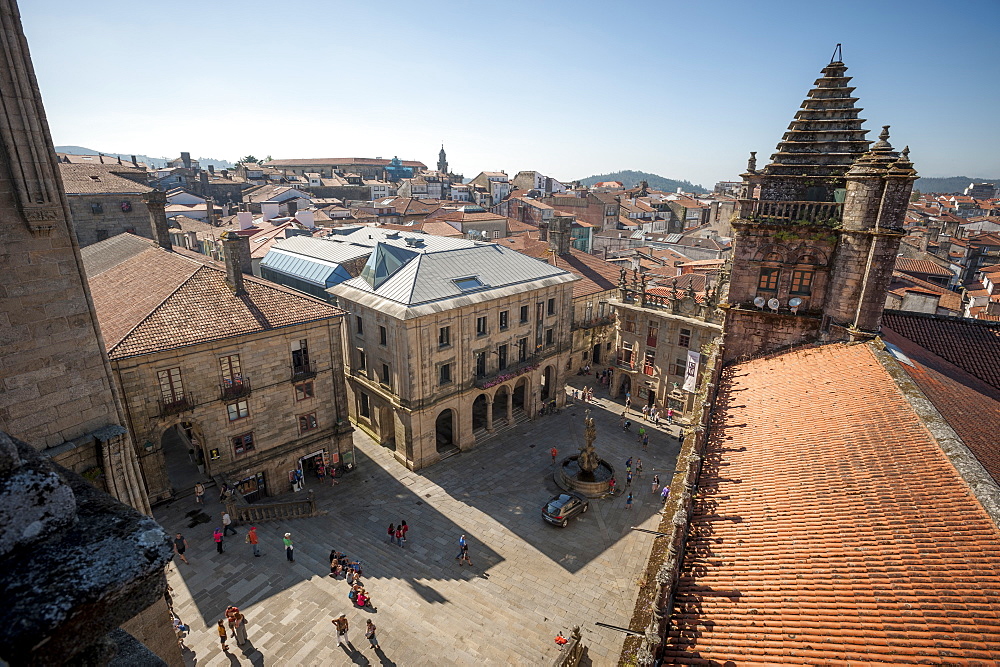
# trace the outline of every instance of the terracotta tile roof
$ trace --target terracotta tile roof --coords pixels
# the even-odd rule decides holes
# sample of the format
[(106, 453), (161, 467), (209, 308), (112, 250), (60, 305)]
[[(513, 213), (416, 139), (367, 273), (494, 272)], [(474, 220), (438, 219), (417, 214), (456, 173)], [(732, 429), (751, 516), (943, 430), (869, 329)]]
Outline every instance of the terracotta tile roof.
[(150, 192), (153, 188), (138, 183), (115, 173), (116, 171), (125, 172), (123, 168), (117, 165), (99, 164), (73, 164), (59, 163), (59, 169), (66, 193), (70, 195), (103, 194), (140, 194)]
[[(391, 160), (379, 158), (366, 158), (348, 157), (346, 158), (318, 158), (296, 159), (279, 159), (267, 161), (264, 165), (276, 167), (323, 166), (329, 165), (388, 166)], [(402, 166), (426, 169), (426, 165), (420, 161), (400, 160)]]
[(237, 297), (226, 283), (224, 269), (208, 257), (177, 251), (170, 253), (151, 245), (147, 249), (88, 279), (109, 357), (113, 359), (151, 353), (343, 315), (343, 311), (324, 302), (258, 278), (244, 276), (248, 295)]
[(962, 309), (962, 296), (958, 293), (905, 273), (894, 271), (889, 287), (889, 291), (895, 291), (900, 289), (912, 291), (920, 291), (924, 293), (931, 293), (939, 296), (938, 307), (957, 313)]
[(686, 544), (665, 659), (668, 664), (920, 664), (991, 664), (1000, 658), (1000, 532), (867, 345), (834, 344), (752, 361), (727, 370), (721, 389)]
[(944, 268), (929, 260), (921, 260), (898, 256), (895, 262), (895, 270), (907, 273), (916, 273), (932, 275), (946, 276), (950, 277), (954, 275), (952, 272)]
[(531, 238), (526, 234), (495, 240), (498, 244), (511, 248), (529, 256), (544, 260), (581, 278), (573, 284), (573, 297), (575, 298), (603, 292), (617, 287), (620, 274), (620, 267), (599, 257), (571, 248), (569, 254), (556, 256), (550, 253), (548, 243)]
[(884, 329), (882, 335), (886, 341), (898, 347), (913, 364), (900, 364), (904, 370), (915, 382), (996, 482), (1000, 484), (1000, 449), (996, 445), (996, 434), (1000, 432), (1000, 391), (890, 329)]
[(1000, 326), (966, 319), (944, 318), (898, 311), (885, 311), (882, 322), (883, 326), (908, 339), (995, 388), (1000, 389)]

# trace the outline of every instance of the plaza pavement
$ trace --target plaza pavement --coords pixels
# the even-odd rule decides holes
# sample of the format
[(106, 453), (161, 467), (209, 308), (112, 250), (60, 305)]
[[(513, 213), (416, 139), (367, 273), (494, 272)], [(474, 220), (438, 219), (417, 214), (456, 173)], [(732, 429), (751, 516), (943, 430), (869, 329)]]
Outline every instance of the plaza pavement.
[[(255, 559), (244, 539), (248, 526), (228, 538), (226, 553), (217, 554), (211, 535), (223, 508), (210, 488), (202, 524), (187, 515), (198, 508), (191, 495), (154, 509), (155, 517), (171, 534), (179, 530), (187, 537), (189, 566), (176, 559), (167, 569), (176, 613), (191, 627), (184, 656), (188, 665), (443, 665), (545, 665), (558, 654), (552, 637), (580, 625), (591, 665), (616, 665), (624, 635), (594, 626), (596, 621), (627, 627), (654, 536), (629, 529), (633, 526), (656, 529), (660, 499), (651, 493), (651, 477), (658, 472), (663, 483), (670, 482), (679, 445), (663, 425), (651, 428), (649, 452), (642, 452), (636, 441), (639, 419), (629, 434), (618, 426), (622, 405), (609, 400), (603, 386), (590, 406), (597, 426), (596, 450), (615, 467), (620, 487), (625, 485), (624, 460), (629, 456), (643, 458), (644, 474), (633, 483), (634, 507), (626, 511), (624, 495), (591, 501), (590, 509), (563, 529), (546, 524), (540, 517), (541, 506), (556, 492), (549, 448), (557, 446), (560, 459), (583, 446), (584, 405), (568, 405), (561, 413), (516, 426), (474, 448), (421, 471), (411, 472), (359, 430), (354, 433), (358, 466), (335, 487), (313, 484), (322, 516), (260, 523), (258, 529), (263, 556)], [(334, 547), (363, 562), (366, 587), (378, 609), (377, 614), (352, 607), (345, 580), (328, 578), (328, 553)], [(250, 646), (238, 647), (231, 638), (229, 655), (223, 654), (214, 624), (233, 603), (247, 615)], [(355, 653), (338, 647), (330, 618), (346, 612)], [(406, 520), (411, 529), (404, 549), (387, 543), (386, 525)], [(474, 567), (460, 566), (455, 560), (459, 535), (466, 534)], [(367, 617), (377, 625), (382, 652), (371, 651), (363, 634)], [(280, 541), (285, 531), (293, 534), (296, 562), (287, 563)]]

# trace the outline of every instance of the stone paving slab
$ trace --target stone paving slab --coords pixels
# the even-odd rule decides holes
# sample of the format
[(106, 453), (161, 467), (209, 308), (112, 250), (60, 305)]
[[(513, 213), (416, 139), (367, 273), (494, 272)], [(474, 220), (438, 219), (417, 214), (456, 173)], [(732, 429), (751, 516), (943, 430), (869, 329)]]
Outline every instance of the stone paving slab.
[[(228, 540), (226, 553), (218, 554), (210, 537), (222, 508), (211, 495), (205, 509), (212, 521), (191, 527), (185, 514), (196, 507), (190, 496), (155, 509), (154, 515), (168, 531), (180, 530), (188, 538), (190, 566), (175, 560), (168, 571), (176, 612), (193, 630), (186, 639), (188, 665), (302, 665), (533, 665), (544, 664), (558, 655), (552, 637), (580, 624), (593, 665), (616, 664), (624, 636), (595, 626), (596, 620), (627, 627), (654, 536), (630, 530), (631, 525), (656, 528), (660, 503), (649, 487), (654, 472), (669, 483), (679, 446), (665, 426), (651, 428), (649, 452), (642, 452), (633, 433), (624, 433), (618, 424), (621, 405), (610, 400), (602, 389), (591, 407), (597, 427), (597, 452), (615, 466), (620, 485), (624, 485), (624, 460), (629, 456), (643, 458), (644, 475), (633, 482), (634, 508), (626, 511), (623, 497), (593, 500), (589, 510), (562, 529), (548, 525), (539, 517), (544, 502), (556, 492), (549, 448), (555, 444), (563, 458), (583, 446), (583, 405), (570, 405), (560, 413), (520, 425), (474, 449), (414, 473), (395, 462), (391, 452), (355, 431), (358, 467), (336, 486), (314, 486), (323, 516), (259, 524), (262, 558), (255, 558), (244, 540), (246, 525)], [(364, 562), (365, 584), (378, 608), (378, 613), (352, 608), (345, 581), (329, 579), (327, 556), (332, 547)], [(251, 646), (238, 648), (231, 638), (229, 655), (223, 654), (214, 625), (229, 604), (238, 605), (247, 616)], [(338, 647), (330, 619), (342, 612), (349, 616), (354, 653)], [(410, 529), (405, 549), (387, 542), (386, 524), (406, 519)], [(363, 635), (366, 617), (376, 622), (382, 653), (371, 651)], [(460, 566), (455, 559), (459, 534), (466, 534), (474, 567)], [(291, 531), (295, 545), (295, 563), (287, 562), (280, 542), (283, 533)]]

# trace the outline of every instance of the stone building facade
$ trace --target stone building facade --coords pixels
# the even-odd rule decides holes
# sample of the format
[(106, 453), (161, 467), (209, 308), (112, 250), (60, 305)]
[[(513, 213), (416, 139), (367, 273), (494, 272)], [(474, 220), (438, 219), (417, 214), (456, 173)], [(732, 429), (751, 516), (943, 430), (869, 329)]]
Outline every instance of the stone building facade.
[(882, 309), (899, 245), (907, 203), (916, 175), (906, 149), (897, 153), (888, 142), (888, 125), (873, 146), (866, 138), (845, 64), (835, 60), (825, 67), (766, 167), (758, 171), (753, 153), (743, 180), (738, 207), (728, 289), (724, 299), (728, 312), (725, 350), (726, 361), (811, 340), (848, 340), (868, 338), (879, 331)]
[(100, 164), (70, 164), (62, 162), (58, 165), (65, 189), (77, 238), (82, 248), (109, 237), (126, 232), (152, 239), (153, 235), (147, 208), (142, 196), (154, 189), (139, 182), (145, 179), (145, 172), (130, 165)]
[(152, 502), (167, 500), (178, 492), (177, 480), (214, 479), (236, 486), (249, 500), (288, 491), (295, 471), (307, 473), (318, 465), (353, 465), (352, 429), (349, 423), (340, 330), (343, 312), (333, 306), (248, 275), (241, 268), (247, 239), (231, 232), (224, 236), (225, 271), (206, 257), (178, 249), (171, 251), (129, 234), (91, 246), (84, 254), (92, 289), (114, 372), (122, 388), (128, 420), (136, 439), (146, 488)]
[(544, 403), (552, 401), (561, 406), (570, 351), (570, 317), (573, 274), (497, 245), (443, 237), (405, 238), (394, 232), (368, 228), (356, 233), (373, 236), (377, 244), (361, 276), (330, 288), (340, 306), (351, 313), (344, 330), (351, 420), (381, 443), (394, 449), (397, 460), (413, 470), (425, 467), (452, 453), (474, 447), (477, 440), (501, 425), (534, 416)]
[[(163, 596), (166, 586), (164, 568), (172, 555), (166, 533), (151, 519), (132, 442), (101, 336), (28, 47), (15, 0), (0, 0), (0, 51), (4, 65), (0, 69), (0, 155), (0, 263), (3, 279), (0, 289), (0, 486), (5, 519), (0, 531), (0, 595), (9, 618), (0, 635), (0, 663), (9, 664), (105, 664), (117, 652), (133, 648), (132, 664), (183, 665)], [(135, 637), (118, 630), (132, 618)], [(85, 473), (90, 484), (72, 471)], [(136, 639), (157, 654), (147, 652)]]
[[(679, 288), (675, 284), (668, 287), (647, 287), (645, 277), (633, 272), (630, 278), (623, 270), (618, 292), (612, 302), (617, 314), (615, 337), (616, 354), (610, 388), (611, 396), (621, 396), (630, 393), (632, 407), (657, 406), (664, 414), (667, 408), (673, 409), (679, 419), (685, 420), (694, 407), (696, 392), (701, 381), (700, 356), (708, 353), (706, 348), (721, 341), (726, 312), (718, 307), (718, 288), (707, 288), (702, 292), (695, 292), (691, 287)], [(691, 376), (693, 380), (685, 385), (685, 379)]]

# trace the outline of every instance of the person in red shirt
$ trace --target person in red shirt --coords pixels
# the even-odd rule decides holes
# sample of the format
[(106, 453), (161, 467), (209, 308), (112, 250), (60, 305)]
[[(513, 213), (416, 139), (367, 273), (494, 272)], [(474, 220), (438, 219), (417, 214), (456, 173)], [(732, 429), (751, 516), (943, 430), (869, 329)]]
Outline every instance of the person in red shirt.
[(559, 632), (553, 641), (559, 646), (559, 650), (562, 651), (564, 645), (568, 644), (568, 639), (563, 636), (561, 632)]
[(558, 453), (558, 451), (556, 447), (552, 447), (550, 451), (551, 456), (553, 465), (555, 464)]

